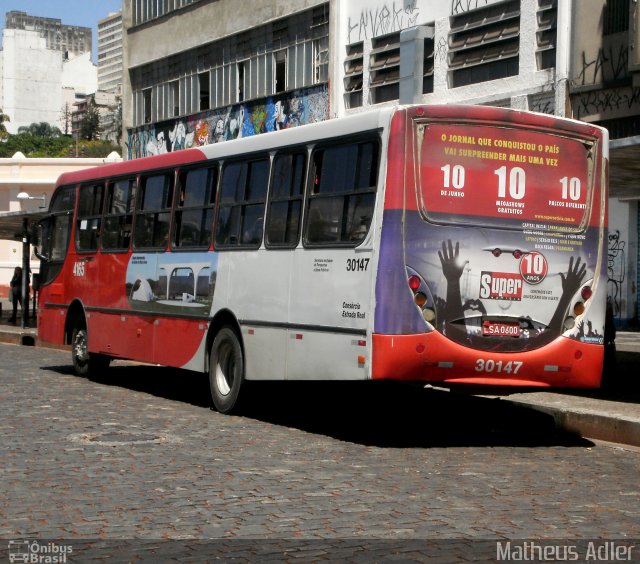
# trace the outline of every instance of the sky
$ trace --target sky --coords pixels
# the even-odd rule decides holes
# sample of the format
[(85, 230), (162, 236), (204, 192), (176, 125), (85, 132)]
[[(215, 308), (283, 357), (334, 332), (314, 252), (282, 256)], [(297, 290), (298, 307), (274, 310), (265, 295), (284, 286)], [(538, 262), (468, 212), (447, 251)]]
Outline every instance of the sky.
[(97, 22), (112, 13), (121, 10), (121, 0), (0, 0), (0, 28), (4, 29), (6, 13), (13, 10), (25, 12), (30, 15), (57, 18), (61, 20), (63, 24), (89, 27), (93, 29), (93, 63), (97, 62)]

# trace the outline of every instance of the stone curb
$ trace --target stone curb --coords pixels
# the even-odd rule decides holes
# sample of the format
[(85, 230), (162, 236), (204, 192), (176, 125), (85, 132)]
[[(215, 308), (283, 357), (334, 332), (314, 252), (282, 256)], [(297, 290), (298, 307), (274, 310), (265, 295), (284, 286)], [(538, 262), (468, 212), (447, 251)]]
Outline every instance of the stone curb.
[(504, 399), (515, 405), (536, 410), (553, 417), (557, 428), (572, 433), (576, 433), (585, 438), (594, 439), (640, 447), (640, 422), (620, 417), (611, 417), (599, 414), (580, 411), (575, 411), (565, 408), (558, 408), (511, 399)]

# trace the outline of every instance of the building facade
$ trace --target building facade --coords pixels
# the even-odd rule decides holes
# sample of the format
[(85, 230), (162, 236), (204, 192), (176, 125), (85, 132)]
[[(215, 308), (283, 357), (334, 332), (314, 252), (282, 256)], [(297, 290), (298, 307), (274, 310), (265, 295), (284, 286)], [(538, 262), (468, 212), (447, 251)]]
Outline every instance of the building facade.
[[(123, 120), (128, 158), (134, 158), (332, 118), (337, 118), (381, 105), (401, 102), (482, 104), (528, 110), (575, 118), (609, 127), (611, 134), (611, 182), (608, 287), (618, 325), (638, 323), (638, 205), (640, 177), (636, 172), (640, 137), (640, 87), (639, 16), (632, 0), (474, 0), (443, 2), (432, 0), (356, 0), (253, 2), (250, 10), (243, 11), (229, 1), (125, 0), (122, 7), (125, 30), (125, 71)], [(401, 62), (412, 70), (401, 77)]]
[(113, 93), (117, 95), (122, 95), (123, 67), (123, 31), (122, 16), (121, 11), (110, 15), (98, 21), (97, 38), (98, 44), (97, 49), (98, 63), (98, 89), (102, 91)]
[(39, 35), (45, 39), (47, 49), (75, 55), (92, 52), (92, 29), (87, 27), (66, 25), (60, 19), (29, 15), (25, 12), (13, 10), (6, 13), (5, 20), (5, 29), (37, 31)]
[(90, 60), (90, 52), (63, 58), (59, 51), (47, 47), (46, 40), (35, 30), (5, 29), (2, 34), (2, 50), (0, 50), (0, 107), (11, 120), (4, 124), (9, 134), (15, 134), (21, 126), (28, 126), (33, 123), (46, 122), (65, 131), (64, 116), (64, 109), (77, 93), (84, 94), (95, 91), (97, 84), (97, 74), (95, 65)]

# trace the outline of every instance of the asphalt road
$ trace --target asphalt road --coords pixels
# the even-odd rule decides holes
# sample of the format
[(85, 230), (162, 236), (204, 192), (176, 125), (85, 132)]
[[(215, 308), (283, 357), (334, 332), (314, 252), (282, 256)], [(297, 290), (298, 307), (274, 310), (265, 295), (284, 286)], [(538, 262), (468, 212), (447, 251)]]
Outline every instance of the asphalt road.
[(0, 346), (0, 435), (2, 458), (0, 469), (0, 538), (14, 543), (0, 542), (0, 560), (23, 539), (53, 540), (75, 548), (65, 562), (90, 560), (98, 554), (125, 561), (142, 551), (152, 560), (225, 560), (357, 559), (421, 561), (428, 556), (446, 562), (496, 559), (496, 542), (526, 542), (568, 544), (598, 539), (639, 545), (623, 561), (640, 561), (640, 449), (593, 442), (557, 430), (550, 416), (496, 399), (463, 396), (435, 390), (371, 384), (274, 384), (255, 387), (240, 416), (223, 416), (210, 409), (207, 379), (199, 374), (118, 362), (100, 381), (73, 376), (68, 353), (48, 349), (4, 345)]

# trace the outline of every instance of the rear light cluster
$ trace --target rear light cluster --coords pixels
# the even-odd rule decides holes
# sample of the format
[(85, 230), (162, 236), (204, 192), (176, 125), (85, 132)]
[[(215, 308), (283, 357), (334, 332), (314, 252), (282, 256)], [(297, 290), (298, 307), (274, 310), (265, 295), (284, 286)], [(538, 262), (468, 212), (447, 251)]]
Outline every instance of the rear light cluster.
[(580, 291), (580, 299), (574, 303), (571, 314), (567, 316), (564, 322), (564, 329), (569, 330), (574, 328), (576, 322), (576, 318), (584, 313), (586, 309), (585, 303), (592, 297), (593, 293), (591, 286), (585, 284)]
[(407, 269), (411, 272), (408, 278), (408, 284), (413, 294), (415, 305), (421, 310), (423, 318), (429, 323), (433, 324), (436, 318), (435, 305), (426, 284), (418, 274), (411, 274), (412, 269)]

